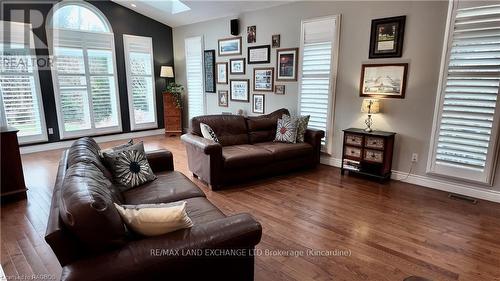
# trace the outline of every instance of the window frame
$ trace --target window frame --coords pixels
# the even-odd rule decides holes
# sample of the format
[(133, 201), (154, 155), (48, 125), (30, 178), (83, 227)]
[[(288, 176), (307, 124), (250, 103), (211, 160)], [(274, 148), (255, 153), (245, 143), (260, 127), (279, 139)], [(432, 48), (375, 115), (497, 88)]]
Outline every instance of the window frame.
[[(197, 36), (193, 36), (187, 37), (184, 40), (184, 46), (185, 64), (185, 68), (186, 78), (187, 82), (189, 80), (188, 73), (188, 66), (187, 68), (188, 57), (186, 45), (186, 42), (190, 39), (199, 38), (201, 47), (200, 49), (201, 59), (201, 80), (202, 98), (203, 106), (202, 104), (203, 113), (201, 114), (206, 114), (206, 103), (205, 86), (203, 82), (204, 80), (203, 54), (204, 46), (204, 37), (201, 35)], [(189, 83), (186, 83), (187, 94), (188, 104), (188, 117), (189, 121), (192, 117), (191, 114), (191, 110), (189, 104)]]
[[(87, 89), (90, 123), (92, 128), (72, 131), (65, 131), (64, 119), (63, 119), (61, 99), (58, 84), (58, 75), (56, 69), (51, 69), (51, 74), (52, 78), (58, 125), (60, 139), (69, 139), (88, 136), (118, 133), (123, 132), (121, 116), (120, 100), (118, 79), (116, 53), (116, 49), (113, 30), (111, 25), (104, 14), (98, 8), (91, 4), (86, 2), (65, 1), (57, 4), (53, 7), (49, 13), (46, 25), (47, 37), (49, 56), (54, 59), (55, 48), (54, 50), (54, 31), (61, 33), (76, 34), (80, 34), (85, 36), (100, 37), (109, 37), (110, 49), (105, 48), (93, 47), (89, 48), (87, 44), (77, 47), (64, 45), (57, 47), (66, 48), (81, 49), (83, 53), (83, 60), (85, 71), (85, 76)], [(100, 128), (95, 128), (94, 111), (93, 109), (90, 76), (97, 76), (91, 74), (89, 69), (88, 50), (96, 50), (111, 51), (112, 55), (113, 73), (112, 77), (114, 78), (116, 106), (117, 114), (117, 125), (115, 126)], [(62, 28), (53, 28), (54, 13), (60, 8), (70, 5), (76, 5), (90, 10), (94, 13), (107, 25), (109, 32), (93, 32)], [(103, 74), (103, 76), (112, 76), (108, 74)]]
[[(158, 118), (157, 113), (156, 92), (155, 82), (154, 61), (154, 53), (152, 37), (123, 34), (123, 38), (124, 50), (126, 73), (127, 87), (127, 93), (129, 106), (130, 126), (132, 131), (158, 128)], [(134, 42), (134, 40), (139, 41), (148, 41), (150, 49), (151, 77), (152, 86), (153, 104), (154, 118), (154, 122), (150, 122), (138, 124), (136, 124), (133, 104), (132, 85), (132, 76), (149, 77), (148, 75), (133, 75), (130, 68), (130, 54), (128, 42)]]
[[(32, 65), (33, 78), (34, 82), (34, 89), (38, 104), (37, 104), (39, 113), (41, 132), (41, 134), (28, 136), (18, 136), (18, 140), (20, 144), (29, 144), (48, 141), (48, 136), (43, 102), (40, 82), (38, 68), (36, 61)], [(5, 25), (11, 25), (11, 30), (17, 27), (18, 28), (22, 29), (23, 33), (27, 30), (31, 31), (30, 32), (28, 45), (29, 51), (28, 55), (32, 58), (36, 58), (35, 45), (34, 40), (34, 36), (31, 23), (25, 23), (9, 21), (4, 21), (0, 20), (0, 29), (4, 31)], [(6, 117), (3, 106), (3, 97), (4, 96), (0, 95), (0, 104), (2, 104), (2, 108), (0, 110), (0, 119), (6, 123), (1, 125), (8, 125)], [(7, 42), (8, 45), (14, 42)], [(1, 41), (5, 44), (6, 42)], [(24, 33), (23, 36), (24, 39)]]
[(330, 155), (333, 153), (333, 142), (332, 140), (334, 136), (334, 116), (336, 92), (338, 73), (340, 43), (341, 21), (341, 14), (333, 15), (313, 18), (304, 20), (301, 21), (300, 48), (300, 58), (298, 64), (298, 90), (297, 111), (300, 116), (301, 110), (301, 88), (303, 76), (302, 67), (304, 55), (304, 25), (307, 23), (326, 20), (335, 20), (335, 33), (332, 39), (332, 49), (330, 66), (329, 89), (329, 99), (327, 113), (328, 111), (325, 137), (326, 144), (321, 146), (321, 151)]
[(439, 142), (439, 133), (443, 112), (443, 106), (445, 98), (445, 93), (444, 91), (448, 76), (448, 70), (450, 59), (453, 40), (455, 21), (459, 4), (457, 0), (449, 0), (446, 26), (441, 59), (441, 63), (434, 111), (433, 120), (426, 171), (427, 174), (464, 181), (477, 184), (492, 186), (493, 182), (498, 158), (500, 110), (500, 86), (494, 114), (487, 155), (484, 171), (480, 174), (477, 172), (467, 171), (458, 167), (446, 166), (439, 166), (436, 162), (437, 147)]

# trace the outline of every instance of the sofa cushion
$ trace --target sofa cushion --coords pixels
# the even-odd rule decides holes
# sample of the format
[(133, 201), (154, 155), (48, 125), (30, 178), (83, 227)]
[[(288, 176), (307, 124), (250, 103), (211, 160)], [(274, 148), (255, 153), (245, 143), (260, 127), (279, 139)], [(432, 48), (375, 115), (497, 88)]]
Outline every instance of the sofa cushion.
[(166, 203), (182, 200), (194, 197), (204, 197), (205, 195), (200, 189), (185, 176), (182, 173), (175, 171), (160, 173), (156, 174), (157, 178), (156, 180), (126, 191), (122, 193), (124, 199), (124, 203), (134, 205), (143, 204)]
[(223, 147), (222, 150), (222, 154), (225, 168), (246, 168), (251, 169), (253, 165), (257, 165), (267, 163), (268, 161), (272, 161), (273, 157), (271, 152), (263, 148), (252, 145), (238, 145)]
[(270, 114), (246, 118), (250, 143), (268, 142), (274, 140), (276, 133), (277, 124), (277, 120), (282, 117), (283, 114), (289, 115), (289, 111), (286, 109), (280, 109), (270, 113)]
[(259, 143), (255, 144), (256, 147), (262, 148), (267, 150), (271, 152), (274, 159), (277, 160), (284, 160), (296, 158), (303, 156), (312, 155), (313, 151), (313, 147), (307, 143), (291, 143), (269, 142)]
[(93, 163), (80, 162), (74, 164), (67, 169), (66, 173), (60, 193), (60, 205), (59, 214), (66, 227), (89, 249), (95, 251), (100, 251), (120, 246), (124, 244), (126, 240), (126, 232), (122, 220), (113, 203), (121, 203), (121, 198), (115, 187), (111, 183)]
[(200, 123), (203, 123), (211, 127), (215, 133), (219, 141), (222, 146), (238, 145), (243, 144), (248, 144), (249, 140), (248, 139), (247, 127), (245, 119), (243, 116), (235, 115), (206, 115), (192, 118), (191, 123), (191, 129), (192, 133), (198, 136), (202, 136), (200, 127)]
[(90, 163), (97, 167), (109, 180), (113, 177), (102, 161), (100, 154), (100, 148), (93, 138), (85, 137), (79, 139), (74, 142), (68, 150), (67, 159), (67, 167), (70, 167), (74, 164), (82, 162)]
[(204, 197), (198, 197), (182, 200), (186, 202), (186, 210), (189, 217), (192, 221), (194, 226), (195, 225), (201, 224), (225, 217), (225, 215), (207, 199)]

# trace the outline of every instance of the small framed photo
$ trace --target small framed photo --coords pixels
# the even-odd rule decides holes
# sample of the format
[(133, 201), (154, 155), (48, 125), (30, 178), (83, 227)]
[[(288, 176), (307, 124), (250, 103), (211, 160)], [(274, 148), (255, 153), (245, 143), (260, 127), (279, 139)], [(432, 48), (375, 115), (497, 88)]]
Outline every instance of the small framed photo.
[(247, 43), (255, 43), (256, 41), (256, 27), (255, 25), (253, 26), (248, 26), (247, 29)]
[(299, 48), (289, 48), (287, 49), (277, 49), (277, 76), (276, 81), (297, 81), (298, 63), (298, 58)]
[(280, 34), (274, 34), (276, 35), (272, 35), (272, 48), (279, 48), (280, 46)]
[(223, 39), (219, 39), (218, 42), (218, 55), (221, 56), (241, 55), (242, 51), (242, 40), (241, 35), (240, 37), (236, 37)]
[(274, 68), (270, 67), (266, 67), (268, 68), (254, 68), (254, 77), (253, 90), (256, 91), (261, 91), (272, 92), (274, 89)]
[(219, 84), (228, 84), (228, 77), (227, 73), (228, 67), (228, 63), (226, 62), (218, 62), (220, 63), (216, 63), (216, 83)]
[(276, 85), (275, 88), (275, 94), (282, 95), (286, 94), (285, 93), (285, 85)]
[(228, 95), (228, 91), (226, 90), (219, 90), (218, 93), (218, 105), (221, 107), (228, 107), (228, 99), (229, 99)]
[(400, 17), (395, 17), (372, 20), (370, 42), (369, 58), (382, 58), (401, 57), (403, 48), (404, 34), (406, 16), (398, 16)]
[(230, 100), (233, 101), (245, 102), (249, 102), (249, 79), (231, 79), (230, 82)]
[(252, 99), (252, 109), (253, 113), (264, 114), (265, 112), (265, 96), (261, 94), (253, 94)]
[(244, 58), (239, 58), (237, 59), (230, 59), (229, 63), (230, 73), (232, 75), (244, 75), (246, 72), (246, 59)]
[(404, 98), (407, 78), (408, 63), (402, 63), (398, 64), (363, 64), (362, 69), (360, 83), (360, 96), (363, 97), (386, 98)]
[(269, 63), (270, 61), (270, 45), (262, 45), (260, 46), (248, 47), (248, 55), (247, 53), (248, 64), (256, 64)]

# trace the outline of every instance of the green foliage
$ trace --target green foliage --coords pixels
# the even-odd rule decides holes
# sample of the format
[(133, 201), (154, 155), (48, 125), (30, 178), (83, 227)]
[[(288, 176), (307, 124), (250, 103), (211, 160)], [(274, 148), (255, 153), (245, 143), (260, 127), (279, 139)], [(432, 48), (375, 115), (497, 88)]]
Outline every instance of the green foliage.
[(174, 82), (172, 82), (168, 84), (166, 88), (166, 91), (174, 97), (175, 103), (177, 108), (182, 109), (182, 92), (184, 91), (184, 87), (181, 85)]

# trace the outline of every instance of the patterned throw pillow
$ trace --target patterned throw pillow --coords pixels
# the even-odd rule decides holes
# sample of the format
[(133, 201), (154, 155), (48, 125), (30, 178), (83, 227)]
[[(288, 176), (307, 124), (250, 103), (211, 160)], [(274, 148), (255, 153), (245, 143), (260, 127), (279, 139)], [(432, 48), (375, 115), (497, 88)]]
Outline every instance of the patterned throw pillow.
[(156, 178), (147, 160), (142, 142), (115, 151), (104, 153), (104, 157), (113, 174), (113, 178), (116, 183), (120, 185), (121, 191), (124, 191), (143, 184), (147, 182), (155, 180)]
[(297, 131), (297, 119), (288, 117), (284, 118), (278, 119), (277, 124), (277, 129), (275, 138), (275, 142), (281, 142), (296, 143)]
[(306, 140), (304, 138), (306, 130), (308, 126), (309, 118), (310, 120), (310, 115), (306, 115), (308, 116), (301, 116), (298, 118), (297, 125), (297, 142), (302, 143)]
[(213, 131), (211, 127), (206, 124), (202, 123), (200, 123), (200, 129), (202, 134), (204, 138), (212, 140), (218, 143), (219, 143), (219, 141), (214, 131)]

